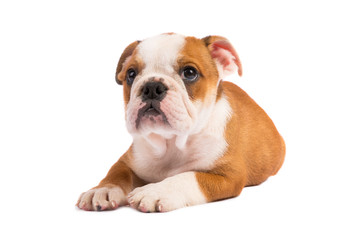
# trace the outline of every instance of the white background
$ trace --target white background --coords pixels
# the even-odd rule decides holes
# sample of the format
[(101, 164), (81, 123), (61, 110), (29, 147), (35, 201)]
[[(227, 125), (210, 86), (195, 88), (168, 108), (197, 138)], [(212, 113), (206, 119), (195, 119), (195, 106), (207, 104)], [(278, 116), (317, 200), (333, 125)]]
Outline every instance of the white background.
[[(0, 196), (1, 239), (172, 239), (330, 239), (360, 239), (359, 218), (360, 105), (359, 88), (360, 72), (360, 9), (354, 1), (166, 1), (1, 1), (0, 6)], [(132, 143), (124, 124), (122, 88), (115, 83), (114, 74), (119, 56), (128, 44), (164, 32), (174, 32), (200, 37), (215, 34), (227, 37), (237, 50), (243, 65), (243, 78), (235, 76), (228, 78), (246, 90), (272, 118), (287, 143), (287, 156), (280, 173), (260, 186), (245, 189), (238, 198), (179, 210), (163, 214), (145, 214), (126, 207), (110, 212), (83, 212), (74, 207), (80, 193), (96, 185), (105, 175), (110, 167)]]

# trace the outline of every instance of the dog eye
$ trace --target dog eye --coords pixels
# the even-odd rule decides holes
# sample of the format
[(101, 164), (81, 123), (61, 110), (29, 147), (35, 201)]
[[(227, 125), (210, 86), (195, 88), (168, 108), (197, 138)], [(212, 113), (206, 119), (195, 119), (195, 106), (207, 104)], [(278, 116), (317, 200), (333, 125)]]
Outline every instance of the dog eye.
[(197, 70), (193, 67), (187, 66), (189, 67), (186, 67), (182, 70), (181, 77), (184, 81), (187, 81), (192, 82), (197, 80), (199, 75)]
[(136, 71), (134, 69), (130, 68), (130, 70), (129, 68), (126, 74), (126, 80), (128, 85), (131, 86), (137, 75)]

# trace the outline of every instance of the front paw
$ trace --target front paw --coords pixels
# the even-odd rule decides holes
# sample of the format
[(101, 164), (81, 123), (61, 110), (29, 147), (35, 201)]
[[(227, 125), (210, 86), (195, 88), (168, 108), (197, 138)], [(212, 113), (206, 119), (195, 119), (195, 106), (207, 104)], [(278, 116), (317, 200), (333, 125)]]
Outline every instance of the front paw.
[(181, 194), (173, 189), (169, 189), (168, 187), (161, 183), (157, 183), (153, 184), (149, 184), (145, 186), (134, 189), (128, 196), (128, 201), (131, 207), (135, 208), (142, 212), (165, 212), (174, 210), (180, 208), (184, 207), (187, 205), (185, 200)]
[(88, 191), (81, 194), (77, 203), (76, 206), (83, 210), (90, 211), (96, 210), (99, 211), (116, 209), (120, 206), (127, 204), (127, 200), (123, 191), (120, 187), (116, 186), (110, 186), (106, 187), (103, 187), (92, 189)]

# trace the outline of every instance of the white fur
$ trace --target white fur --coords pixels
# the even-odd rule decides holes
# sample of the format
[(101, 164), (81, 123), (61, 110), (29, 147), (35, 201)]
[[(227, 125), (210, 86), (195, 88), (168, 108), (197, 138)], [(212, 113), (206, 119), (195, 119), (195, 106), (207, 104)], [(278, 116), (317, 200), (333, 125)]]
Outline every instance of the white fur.
[[(190, 127), (194, 121), (195, 116), (193, 107), (187, 95), (185, 86), (182, 80), (174, 68), (177, 64), (177, 59), (181, 50), (185, 44), (185, 37), (178, 34), (162, 34), (142, 41), (138, 46), (138, 55), (145, 67), (137, 77), (134, 82), (131, 89), (130, 100), (127, 106), (127, 111), (126, 122), (128, 131), (135, 139), (140, 135), (153, 146), (157, 148), (157, 155), (164, 155), (164, 142), (153, 134), (164, 136), (167, 140), (180, 133), (187, 134)], [(168, 118), (177, 119), (183, 118), (181, 123), (178, 121), (173, 121), (171, 128), (167, 127), (160, 123), (154, 124), (149, 123), (145, 124), (141, 124), (140, 129), (136, 128), (135, 123), (138, 116), (138, 111), (144, 104), (141, 99), (141, 90), (143, 85), (153, 77), (162, 78), (165, 84), (169, 89), (166, 97), (161, 104), (161, 108), (166, 108), (166, 105), (172, 105), (172, 108), (178, 110), (178, 112), (170, 111)], [(183, 144), (183, 141), (178, 143), (180, 148)]]
[[(185, 44), (185, 37), (177, 34), (171, 35), (161, 35), (145, 40), (139, 44), (138, 49), (139, 56), (144, 63), (145, 67), (137, 77), (133, 84), (131, 89), (130, 100), (127, 106), (126, 122), (128, 131), (134, 138), (143, 137), (153, 147), (157, 157), (165, 154), (165, 142), (157, 136), (161, 136), (166, 139), (177, 138), (176, 144), (179, 149), (184, 148), (191, 130), (197, 117), (196, 110), (188, 96), (184, 83), (179, 75), (175, 70), (179, 53)], [(145, 83), (154, 77), (163, 79), (163, 82), (169, 89), (165, 98), (161, 103), (161, 110), (165, 113), (170, 127), (158, 122), (154, 124), (148, 122), (145, 124), (141, 124), (138, 130), (135, 125), (138, 115), (138, 111), (144, 104), (141, 99), (141, 90)]]
[[(163, 78), (163, 83), (169, 88), (166, 97), (160, 102), (160, 107), (166, 116), (168, 124), (158, 121), (154, 123), (142, 119), (139, 128), (136, 128), (136, 123), (138, 116), (138, 111), (145, 105), (141, 99), (140, 92), (143, 84), (145, 84), (153, 75), (144, 75), (134, 84), (131, 90), (130, 99), (126, 112), (126, 123), (129, 133), (136, 139), (141, 137), (148, 141), (150, 145), (156, 148), (157, 156), (162, 156), (165, 152), (165, 142), (160, 138), (171, 139), (177, 136), (177, 145), (180, 149), (184, 148), (187, 139), (197, 120), (197, 109), (188, 97), (185, 87), (178, 83), (179, 76), (170, 77), (163, 74), (156, 74), (155, 76)], [(180, 78), (181, 83), (183, 84)]]
[(139, 55), (145, 64), (144, 74), (155, 72), (156, 74), (163, 73), (168, 75), (172, 75), (174, 71), (173, 67), (176, 63), (179, 51), (182, 49), (185, 44), (185, 36), (177, 34), (173, 34), (169, 35), (167, 34), (163, 34), (145, 40), (141, 42), (138, 46)]
[(185, 172), (172, 177), (167, 178), (159, 183), (145, 185), (145, 186), (134, 189), (128, 196), (128, 200), (131, 206), (135, 207), (144, 212), (151, 212), (158, 211), (162, 212), (169, 211), (187, 206), (206, 203), (206, 198), (200, 189), (194, 172)]
[(77, 204), (79, 208), (86, 210), (98, 210), (99, 207), (102, 210), (116, 208), (121, 205), (125, 205), (126, 203), (126, 197), (123, 191), (120, 187), (115, 186), (113, 187), (105, 187), (94, 189), (92, 189), (82, 194), (81, 195), (79, 199)]
[(227, 146), (224, 134), (226, 125), (231, 116), (232, 111), (230, 106), (224, 95), (211, 109), (204, 110), (205, 114), (198, 120), (200, 121), (194, 125), (202, 129), (189, 134), (184, 147), (180, 150), (176, 143), (178, 140), (176, 136), (172, 138), (168, 139), (163, 136), (155, 134), (151, 136), (159, 142), (161, 141), (164, 153), (159, 156), (157, 148), (143, 137), (139, 136), (135, 137), (133, 148), (134, 159), (131, 166), (135, 173), (141, 178), (149, 182), (159, 182), (166, 178), (183, 172), (192, 171), (205, 171), (210, 169), (218, 158), (222, 156)]

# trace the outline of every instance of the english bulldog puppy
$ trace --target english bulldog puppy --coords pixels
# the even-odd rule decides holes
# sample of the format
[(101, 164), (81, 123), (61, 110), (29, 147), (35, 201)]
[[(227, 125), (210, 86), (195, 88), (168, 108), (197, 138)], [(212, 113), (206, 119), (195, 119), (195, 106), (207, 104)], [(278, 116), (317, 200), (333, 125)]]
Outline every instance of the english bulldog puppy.
[(242, 74), (242, 68), (238, 55), (233, 47), (226, 38), (218, 36), (209, 36), (202, 39), (172, 33), (160, 35), (131, 43), (122, 53), (116, 69), (116, 82), (122, 86), (125, 105), (126, 128), (133, 138), (133, 142), (125, 154), (113, 165), (104, 179), (95, 187), (81, 195), (77, 203), (79, 209), (100, 211), (115, 209), (121, 206), (128, 205), (143, 212), (165, 212), (180, 208), (238, 196), (244, 187), (257, 185), (263, 182), (270, 176), (275, 175), (283, 164), (285, 153), (285, 144), (270, 118), (241, 88), (232, 83), (222, 80), (227, 76), (234, 73)]

